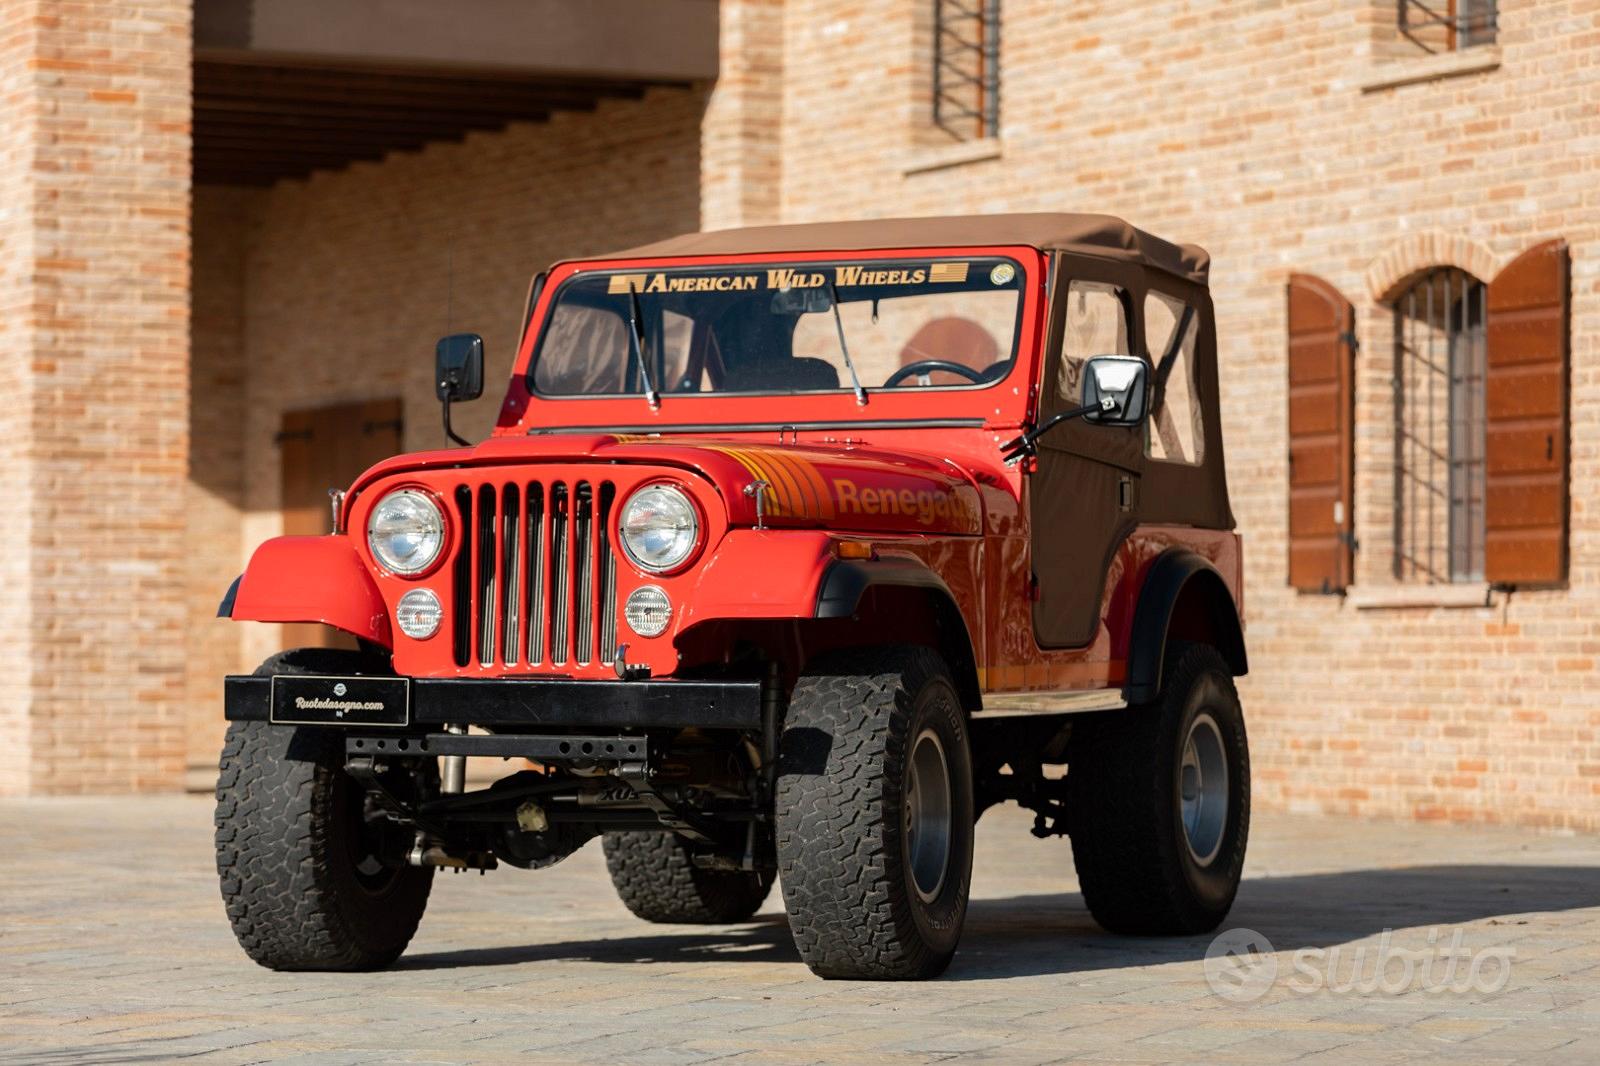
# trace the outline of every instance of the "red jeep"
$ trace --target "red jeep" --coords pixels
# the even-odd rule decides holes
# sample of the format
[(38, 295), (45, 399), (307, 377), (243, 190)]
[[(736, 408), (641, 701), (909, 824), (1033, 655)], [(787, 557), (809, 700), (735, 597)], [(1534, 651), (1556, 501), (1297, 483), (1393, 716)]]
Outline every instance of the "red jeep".
[[(450, 429), (450, 404), (480, 395), (484, 346), (475, 334), (440, 341), (435, 379), (453, 449), (398, 456), (369, 470), (335, 499), (332, 534), (263, 543), (219, 610), (235, 620), (325, 623), (354, 636), (358, 648), (289, 650), (225, 684), (228, 732), (217, 793), (217, 861), (230, 919), (248, 955), (273, 969), (368, 969), (391, 964), (415, 933), (436, 868), (547, 867), (599, 835), (616, 889), (633, 913), (657, 923), (730, 923), (749, 918), (779, 876), (793, 936), (806, 963), (823, 977), (918, 978), (939, 974), (954, 955), (967, 907), (976, 816), (1005, 799), (1035, 811), (1037, 836), (1069, 835), (1085, 904), (1109, 931), (1190, 935), (1215, 928), (1232, 904), (1246, 847), (1249, 795), (1246, 731), (1232, 678), (1247, 670), (1240, 620), (1241, 556), (1226, 493), (1206, 255), (1102, 216), (1045, 214), (791, 226), (691, 235), (599, 259), (560, 263), (538, 278), (495, 433), (473, 446)], [(466, 758), (509, 760), (493, 784), (467, 789)]]

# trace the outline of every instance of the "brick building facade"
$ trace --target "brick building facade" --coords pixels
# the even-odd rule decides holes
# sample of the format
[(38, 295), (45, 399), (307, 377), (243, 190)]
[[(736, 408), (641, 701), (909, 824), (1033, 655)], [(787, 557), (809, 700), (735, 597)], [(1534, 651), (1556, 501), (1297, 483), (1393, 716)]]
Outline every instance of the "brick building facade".
[[(96, 22), (93, 5), (18, 0), (0, 16), (0, 325), (9, 394), (0, 478), (24, 502), (0, 520), (18, 550), (1, 561), (11, 598), (0, 618), (0, 793), (179, 788), (185, 765), (204, 766), (216, 742), (218, 677), (276, 648), (275, 628), (213, 621), (214, 601), (257, 542), (279, 530), (283, 413), (321, 405), (399, 397), (408, 449), (440, 440), (428, 379), (431, 339), (451, 326), (485, 334), (494, 381), (507, 365), (529, 274), (550, 260), (692, 229), (774, 221), (1013, 210), (1103, 210), (1211, 252), (1231, 493), (1246, 547), (1251, 675), (1243, 680), (1259, 804), (1270, 808), (1600, 830), (1600, 372), (1600, 0), (1501, 1), (1493, 32), (1449, 41), (1401, 25), (1395, 0), (1221, 2), (1168, 6), (1004, 0), (990, 37), (988, 123), (954, 136), (933, 121), (934, 68), (948, 54), (931, 0), (727, 0), (719, 6), (717, 72), (575, 112), (256, 186), (189, 177), (189, 7), (179, 0), (142, 0)], [(1453, 267), (1466, 282), (1490, 282), (1521, 252), (1558, 238), (1570, 257), (1570, 429), (1564, 575), (1551, 587), (1500, 587), (1471, 572), (1434, 582), (1398, 577), (1396, 303), (1424, 271)], [(1349, 528), (1358, 545), (1342, 595), (1291, 589), (1287, 284), (1294, 274), (1320, 277), (1354, 307)], [(485, 429), (493, 403), (462, 412), (471, 430)]]

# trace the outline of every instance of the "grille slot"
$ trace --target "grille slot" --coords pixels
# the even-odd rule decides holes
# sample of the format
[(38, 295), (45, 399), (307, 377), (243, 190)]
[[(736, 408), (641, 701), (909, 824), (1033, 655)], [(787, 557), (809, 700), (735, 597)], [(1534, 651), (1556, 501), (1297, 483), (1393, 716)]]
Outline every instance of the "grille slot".
[(453, 496), (464, 535), (453, 566), (453, 651), (457, 666), (559, 667), (614, 663), (617, 642), (616, 561), (607, 528), (617, 493), (613, 483), (576, 480), (457, 487)]

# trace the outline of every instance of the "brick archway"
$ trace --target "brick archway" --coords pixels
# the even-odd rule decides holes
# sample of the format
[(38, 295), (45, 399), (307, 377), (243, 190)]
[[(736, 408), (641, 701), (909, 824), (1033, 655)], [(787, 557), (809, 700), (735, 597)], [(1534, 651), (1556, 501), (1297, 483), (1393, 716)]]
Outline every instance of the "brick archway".
[(1487, 282), (1498, 272), (1499, 260), (1484, 244), (1462, 236), (1432, 230), (1409, 235), (1397, 241), (1371, 263), (1366, 272), (1367, 288), (1372, 299), (1387, 306), (1399, 294), (1405, 290), (1409, 281), (1424, 270), (1439, 266), (1456, 266)]

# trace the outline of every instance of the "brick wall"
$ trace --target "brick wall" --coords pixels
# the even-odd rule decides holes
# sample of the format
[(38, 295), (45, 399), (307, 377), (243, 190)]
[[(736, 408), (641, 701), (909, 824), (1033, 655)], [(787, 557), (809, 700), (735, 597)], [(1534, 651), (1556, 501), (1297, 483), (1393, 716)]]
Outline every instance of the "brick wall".
[[(554, 258), (705, 226), (895, 214), (1015, 210), (1104, 210), (1213, 252), (1230, 479), (1247, 555), (1252, 671), (1244, 685), (1261, 807), (1600, 829), (1600, 703), (1594, 695), (1600, 647), (1600, 444), (1600, 255), (1600, 66), (1600, 0), (1503, 3), (1499, 48), (1428, 59), (1396, 39), (1390, 1), (1126, 5), (1006, 0), (1002, 42), (1002, 136), (986, 144), (946, 144), (926, 124), (927, 5), (920, 0), (724, 0), (723, 78), (713, 93), (668, 93), (355, 167), (249, 195), (203, 189), (196, 202), (195, 379), (186, 597), (177, 610), (205, 649), (186, 679), (197, 722), (214, 708), (214, 675), (277, 648), (274, 626), (230, 626), (204, 617), (251, 547), (277, 530), (278, 462), (272, 437), (284, 409), (390, 395), (406, 399), (406, 448), (440, 443), (429, 380), (430, 340), (447, 328), (482, 331), (490, 348), (489, 397), (461, 414), (469, 436), (485, 432), (515, 337), (528, 274)], [(1389, 585), (1392, 337), (1381, 296), (1415, 267), (1447, 261), (1486, 277), (1524, 247), (1555, 234), (1573, 245), (1573, 562), (1568, 590), (1497, 595), (1492, 608), (1359, 608), (1352, 598), (1298, 596), (1285, 588), (1285, 277), (1297, 270), (1322, 275), (1356, 301), (1361, 345), (1357, 408), (1357, 591)], [(29, 224), (0, 207), (0, 337), (29, 336)], [(36, 4), (20, 0), (0, 10), (0, 54), (37, 52)], [(34, 664), (29, 640), (56, 641), (56, 631), (0, 612), (1, 655)], [(30, 180), (26, 137), (0, 127), (0, 193)], [(22, 436), (4, 434), (0, 480), (61, 484), (31, 470)], [(39, 92), (7, 62), (0, 72), (0, 108), (27, 116)], [(25, 674), (0, 674), (0, 715), (27, 714)], [(94, 662), (89, 685), (61, 720), (85, 723), (105, 666)], [(0, 565), (12, 591), (40, 572), (11, 554)], [(0, 755), (0, 789), (21, 778), (14, 746)], [(147, 684), (145, 699), (159, 708), (179, 676)], [(59, 391), (49, 369), (12, 392)], [(149, 351), (166, 352), (165, 326), (145, 320)], [(158, 650), (141, 658), (157, 676), (171, 665)], [(70, 739), (45, 737), (46, 750), (69, 751)], [(106, 618), (140, 615), (123, 601)], [(158, 267), (168, 244), (143, 256)]]
[[(194, 557), (190, 622), (210, 650), (192, 672), (190, 694), (198, 729), (193, 762), (198, 769), (215, 734), (220, 673), (251, 666), (281, 646), (280, 626), (210, 620), (217, 598), (257, 544), (279, 532), (280, 467), (274, 438), (285, 410), (395, 396), (403, 401), (407, 450), (444, 446), (432, 384), (433, 341), (448, 330), (481, 332), (489, 354), (484, 399), (456, 410), (457, 430), (472, 439), (488, 435), (516, 346), (530, 276), (556, 259), (649, 241), (699, 227), (700, 125), (707, 93), (697, 90), (656, 90), (637, 101), (607, 102), (592, 114), (561, 114), (546, 124), (515, 126), (502, 133), (471, 135), (461, 144), (442, 144), (251, 193), (204, 186), (196, 192), (196, 471), (239, 465), (239, 502), (205, 519), (191, 518), (189, 541), (196, 552), (207, 552), (208, 529), (229, 524), (232, 551)], [(225, 374), (242, 373), (244, 406), (202, 412)], [(233, 280), (199, 272), (202, 261), (234, 268), (242, 268), (243, 301), (230, 319)], [(224, 432), (200, 441), (202, 420), (218, 430), (241, 427), (231, 442)]]
[[(782, 30), (782, 214), (785, 221), (905, 214), (1045, 209), (1111, 211), (1165, 236), (1200, 243), (1212, 253), (1231, 489), (1248, 559), (1250, 675), (1241, 686), (1250, 720), (1258, 802), (1266, 808), (1600, 829), (1600, 516), (1600, 119), (1600, 0), (1503, 3), (1499, 48), (1431, 59), (1394, 41), (1392, 2), (1196, 2), (1154, 17), (1150, 5), (1095, 3), (1007, 0), (1003, 8), (1001, 137), (992, 145), (929, 146), (925, 108), (901, 106), (920, 43), (917, 2), (789, 0)], [(1433, 257), (1485, 274), (1549, 236), (1564, 236), (1573, 247), (1572, 564), (1568, 590), (1496, 594), (1492, 608), (1358, 608), (1353, 598), (1299, 596), (1286, 588), (1285, 280), (1292, 270), (1323, 275), (1356, 302), (1361, 340), (1357, 409), (1357, 585), (1370, 590), (1391, 583), (1386, 552), (1392, 490), (1392, 322), (1378, 295)]]
[(701, 204), (703, 228), (710, 230), (778, 222), (781, 169), (780, 144), (783, 97), (783, 0), (723, 0), (719, 12), (719, 74), (707, 104), (702, 130)]
[(239, 626), (215, 618), (217, 606), (232, 577), (240, 572), (244, 492), (244, 436), (246, 364), (244, 341), (245, 263), (250, 212), (261, 193), (255, 189), (203, 186), (194, 189), (192, 210), (191, 355), (190, 454), (185, 504), (187, 657), (185, 690), (187, 762), (195, 772), (191, 785), (210, 788), (225, 726), (220, 714), (223, 675), (250, 668), (241, 658)]
[(4, 609), (0, 609), (0, 757), (0, 796), (25, 792), (29, 781), (31, 682), (29, 611), (30, 585), (26, 546), (29, 527), (28, 510), (17, 502), (27, 500), (31, 483), (28, 433), (30, 426), (33, 333), (32, 292), (32, 137), (38, 109), (31, 61), (37, 49), (37, 9), (33, 3), (13, 2), (0, 7), (0, 354), (0, 393), (8, 399), (0, 408), (0, 494), (13, 504), (0, 509), (0, 541), (13, 548), (0, 554), (0, 586), (7, 590)]
[(3, 476), (7, 496), (5, 580), (1, 697), (8, 747), (22, 735), (21, 755), (7, 754), (0, 780), (3, 791), (114, 791), (176, 788), (183, 765), (182, 679), (185, 629), (180, 600), (170, 592), (182, 582), (182, 483), (187, 460), (190, 3), (185, 0), (136, 0), (109, 6), (21, 0), (0, 9), (0, 88), (6, 119), (0, 138), (0, 240), (5, 240), (0, 302), (6, 338)]

